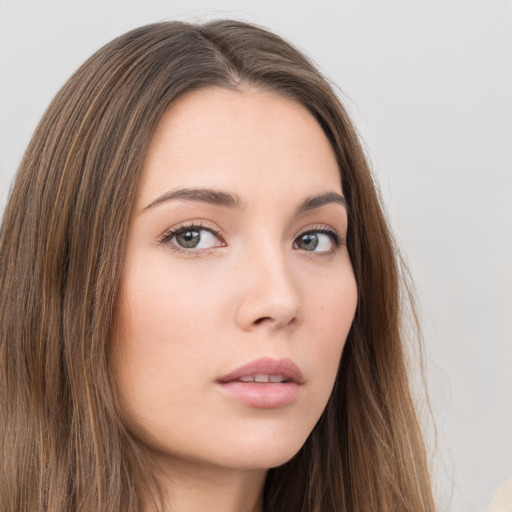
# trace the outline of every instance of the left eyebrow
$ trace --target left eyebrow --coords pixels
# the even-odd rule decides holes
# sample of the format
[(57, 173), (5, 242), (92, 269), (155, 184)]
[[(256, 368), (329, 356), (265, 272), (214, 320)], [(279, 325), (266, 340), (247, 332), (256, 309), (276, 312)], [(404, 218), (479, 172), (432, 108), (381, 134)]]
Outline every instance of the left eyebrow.
[(335, 192), (327, 192), (306, 198), (298, 207), (296, 210), (296, 216), (307, 211), (322, 207), (323, 206), (332, 203), (340, 204), (348, 211), (348, 205), (345, 197)]

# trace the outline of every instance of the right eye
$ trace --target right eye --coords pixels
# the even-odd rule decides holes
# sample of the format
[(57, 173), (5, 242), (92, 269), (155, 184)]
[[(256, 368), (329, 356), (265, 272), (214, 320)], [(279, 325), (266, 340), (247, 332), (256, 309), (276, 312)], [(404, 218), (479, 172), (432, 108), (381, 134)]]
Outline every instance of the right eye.
[(161, 239), (161, 243), (165, 245), (172, 244), (175, 249), (185, 251), (198, 251), (208, 249), (215, 247), (225, 246), (225, 244), (220, 238), (218, 234), (211, 229), (200, 225), (185, 225), (176, 229), (172, 229), (165, 234)]

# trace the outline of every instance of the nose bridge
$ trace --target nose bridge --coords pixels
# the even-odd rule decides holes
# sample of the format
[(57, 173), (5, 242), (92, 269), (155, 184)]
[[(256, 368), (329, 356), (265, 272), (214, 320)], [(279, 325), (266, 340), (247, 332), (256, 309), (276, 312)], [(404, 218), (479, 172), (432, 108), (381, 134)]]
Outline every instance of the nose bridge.
[(282, 245), (276, 239), (260, 244), (246, 255), (244, 265), (245, 269), (236, 319), (242, 328), (247, 329), (264, 323), (279, 328), (298, 320), (300, 309), (300, 294), (290, 256)]

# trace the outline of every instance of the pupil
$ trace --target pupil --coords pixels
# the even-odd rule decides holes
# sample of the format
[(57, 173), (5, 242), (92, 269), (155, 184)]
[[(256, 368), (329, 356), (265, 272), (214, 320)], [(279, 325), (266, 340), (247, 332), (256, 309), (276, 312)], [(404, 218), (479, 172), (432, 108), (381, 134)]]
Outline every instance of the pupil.
[(176, 238), (180, 246), (187, 248), (195, 248), (198, 244), (200, 240), (200, 233), (196, 230), (186, 230), (176, 235)]
[(308, 250), (313, 250), (317, 247), (318, 243), (318, 239), (317, 235), (309, 233), (302, 236), (302, 243), (303, 249)]

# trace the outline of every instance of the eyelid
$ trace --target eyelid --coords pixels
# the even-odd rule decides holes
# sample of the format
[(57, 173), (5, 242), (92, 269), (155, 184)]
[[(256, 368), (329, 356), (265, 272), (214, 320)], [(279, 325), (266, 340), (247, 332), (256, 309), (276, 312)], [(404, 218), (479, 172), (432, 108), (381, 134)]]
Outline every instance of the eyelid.
[(346, 243), (345, 236), (336, 229), (326, 224), (311, 224), (313, 225), (308, 225), (301, 229), (297, 235), (295, 236), (294, 241), (301, 236), (308, 233), (313, 233), (317, 232), (324, 233), (331, 236), (337, 246), (344, 245), (345, 247)]
[[(293, 244), (293, 249), (297, 251), (302, 256), (315, 259), (332, 258), (341, 248), (346, 246), (345, 235), (341, 233), (336, 229), (329, 225), (323, 224), (305, 226), (294, 239)], [(326, 236), (330, 241), (330, 247), (325, 249), (320, 246), (318, 251), (316, 245), (312, 250), (308, 250), (300, 246), (301, 242), (299, 241), (303, 236), (309, 234), (320, 234)]]
[(168, 246), (171, 250), (190, 255), (196, 255), (207, 252), (215, 248), (193, 249), (194, 248), (189, 249), (181, 248), (177, 245), (170, 242), (179, 231), (186, 230), (186, 229), (193, 230), (204, 230), (209, 231), (215, 235), (222, 243), (225, 247), (225, 242), (221, 235), (221, 229), (211, 222), (201, 219), (194, 219), (181, 222), (168, 228), (159, 236), (157, 240), (160, 245)]

